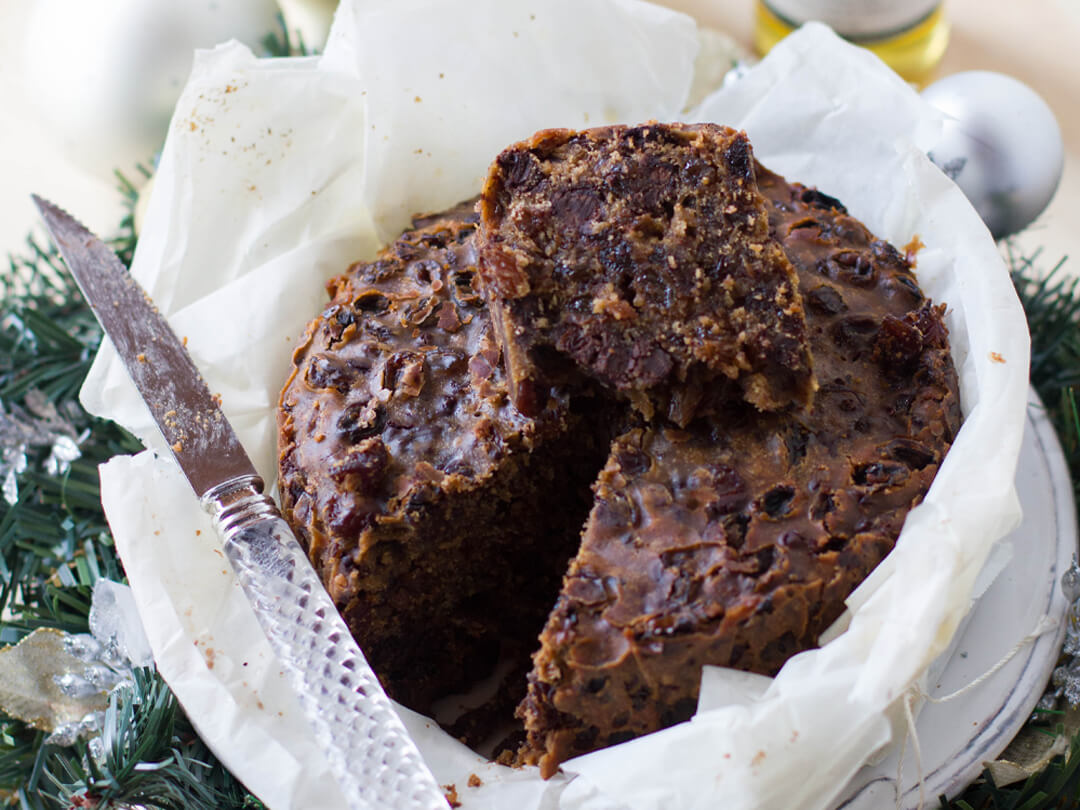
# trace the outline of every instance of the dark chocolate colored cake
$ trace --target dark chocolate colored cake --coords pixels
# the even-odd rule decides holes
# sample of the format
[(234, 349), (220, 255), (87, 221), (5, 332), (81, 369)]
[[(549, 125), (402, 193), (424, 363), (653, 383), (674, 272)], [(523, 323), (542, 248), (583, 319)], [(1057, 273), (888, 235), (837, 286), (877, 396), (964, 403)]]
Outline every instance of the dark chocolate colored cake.
[(550, 389), (580, 371), (625, 394), (649, 418), (655, 412), (685, 426), (719, 383), (764, 411), (809, 403), (813, 389), (803, 312), (793, 268), (769, 229), (767, 203), (755, 184), (753, 155), (745, 134), (714, 125), (652, 124), (631, 127), (609, 127), (582, 131), (546, 130), (502, 152), (493, 164), (481, 196), (481, 271), (516, 406), (525, 413), (536, 413)]
[(960, 422), (958, 393), (941, 310), (924, 298), (904, 257), (848, 215), (836, 200), (755, 167), (757, 185), (768, 204), (768, 227), (797, 272), (818, 388), (810, 409), (763, 412), (743, 401), (710, 393), (709, 409), (681, 427), (663, 418), (631, 418), (622, 400), (589, 383), (547, 384), (530, 417), (515, 409), (487, 308), (476, 288), (476, 218), (470, 204), (418, 221), (372, 263), (358, 264), (330, 283), (331, 306), (310, 326), (281, 399), (281, 487), (283, 507), (373, 666), (392, 696), (424, 712), (436, 697), (460, 690), (490, 669), (499, 643), (535, 651), (527, 695), (517, 710), (529, 734), (519, 757), (550, 775), (564, 759), (685, 720), (695, 708), (702, 664), (773, 673), (794, 653), (815, 645), (819, 635), (842, 611), (844, 598), (892, 548), (908, 510), (923, 498)]

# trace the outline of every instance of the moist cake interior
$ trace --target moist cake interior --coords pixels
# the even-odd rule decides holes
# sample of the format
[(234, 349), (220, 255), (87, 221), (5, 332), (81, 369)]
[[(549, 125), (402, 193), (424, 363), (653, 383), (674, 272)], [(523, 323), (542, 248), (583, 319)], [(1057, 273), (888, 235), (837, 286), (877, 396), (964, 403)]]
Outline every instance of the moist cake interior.
[(769, 230), (767, 202), (754, 181), (754, 162), (746, 134), (711, 124), (652, 124), (581, 130), (546, 130), (501, 152), (491, 169), (481, 197), (480, 269), (516, 406), (532, 413), (549, 386), (581, 372), (628, 398), (646, 417), (657, 416), (685, 426), (721, 387), (723, 399), (744, 399), (763, 411), (808, 405), (814, 390), (804, 316), (792, 265)]
[(594, 488), (595, 500), (581, 543), (541, 637), (526, 699), (518, 711), (529, 733), (521, 758), (550, 776), (563, 760), (688, 719), (695, 709), (703, 663), (774, 675), (791, 655), (811, 647), (843, 610), (843, 600), (893, 547), (909, 508), (923, 498), (960, 422), (956, 382), (941, 312), (923, 297), (904, 257), (857, 222), (834, 200), (781, 178), (758, 166), (757, 183), (772, 201), (771, 226), (799, 272), (819, 389), (810, 410), (763, 414), (739, 401), (682, 429), (653, 424), (619, 436)]

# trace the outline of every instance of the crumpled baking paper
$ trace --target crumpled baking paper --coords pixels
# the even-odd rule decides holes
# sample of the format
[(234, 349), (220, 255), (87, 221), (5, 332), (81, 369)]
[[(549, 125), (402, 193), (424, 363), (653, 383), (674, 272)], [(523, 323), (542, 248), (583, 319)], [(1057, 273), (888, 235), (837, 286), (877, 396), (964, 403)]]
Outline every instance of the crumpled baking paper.
[[(348, 0), (340, 5), (324, 57), (261, 62), (236, 43), (200, 55), (171, 125), (133, 269), (192, 353), (264, 478), (275, 478), (274, 410), (291, 351), (305, 324), (325, 303), (323, 281), (397, 234), (413, 211), (437, 209), (476, 193), (487, 164), (502, 147), (541, 128), (661, 119), (707, 120), (747, 129), (758, 157), (772, 169), (837, 196), (876, 233), (901, 246), (919, 235), (918, 275), (929, 296), (946, 303), (966, 420), (924, 503), (910, 513), (898, 546), (849, 600), (849, 612), (825, 647), (795, 656), (772, 682), (706, 670), (699, 713), (688, 723), (570, 761), (547, 783), (532, 769), (511, 770), (485, 762), (426, 719), (402, 708), (402, 716), (441, 784), (453, 784), (465, 809), (826, 808), (860, 767), (891, 741), (904, 697), (944, 649), (970, 606), (975, 580), (997, 541), (1020, 517), (1013, 480), (1023, 427), (1028, 355), (1027, 326), (995, 244), (964, 196), (924, 157), (940, 132), (940, 116), (873, 57), (812, 24), (789, 38), (740, 80), (706, 98), (690, 115), (682, 115), (697, 49), (696, 25), (686, 16), (631, 0), (551, 0), (544, 4), (483, 0), (463, 4), (426, 0)], [(344, 808), (344, 803), (199, 506), (171, 459), (144, 453), (102, 465), (102, 498), (158, 664), (208, 745), (271, 808)], [(109, 345), (105, 345), (81, 394), (89, 410), (118, 420), (155, 448), (163, 444)]]

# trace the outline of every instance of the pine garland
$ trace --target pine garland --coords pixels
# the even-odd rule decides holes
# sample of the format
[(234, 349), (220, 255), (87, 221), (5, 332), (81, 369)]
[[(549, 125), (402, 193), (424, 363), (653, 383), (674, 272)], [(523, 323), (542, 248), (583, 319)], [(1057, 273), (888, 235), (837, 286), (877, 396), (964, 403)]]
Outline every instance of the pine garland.
[[(152, 669), (135, 670), (133, 687), (112, 695), (101, 736), (103, 755), (100, 761), (90, 754), (87, 743), (78, 743), (71, 748), (55, 750), (43, 745), (44, 765), (36, 784), (28, 784), (28, 794), (41, 786), (68, 807), (151, 807), (166, 810), (187, 810), (191, 808), (219, 808), (223, 810), (256, 810), (264, 807), (216, 760), (196, 734), (168, 687)], [(52, 786), (41, 784), (47, 778)]]
[(960, 797), (952, 802), (942, 797), (941, 805), (942, 810), (1071, 810), (1080, 804), (1080, 734), (1072, 738), (1068, 755), (1055, 756), (1044, 770), (1028, 778), (1021, 786), (1014, 788), (997, 788), (988, 770)]
[[(100, 340), (100, 328), (53, 248), (44, 248), (31, 236), (26, 257), (9, 257), (9, 268), (0, 285), (0, 405), (32, 410), (31, 398), (43, 399), (65, 415), (76, 432), (90, 431), (81, 448), (82, 455), (61, 475), (50, 475), (42, 469), (47, 452), (42, 448), (30, 448), (27, 469), (17, 477), (20, 498), (0, 515), (0, 567), (4, 585), (0, 591), (0, 613), (11, 617), (0, 623), (0, 642), (14, 643), (37, 627), (51, 627), (70, 632), (86, 632), (92, 584), (101, 576), (119, 581), (123, 577), (101, 509), (97, 465), (115, 453), (130, 453), (140, 448), (137, 442), (115, 424), (91, 418), (74, 401)], [(123, 237), (113, 244), (129, 257), (134, 235)]]
[(1067, 259), (1062, 258), (1047, 272), (1041, 273), (1038, 266), (1039, 252), (1027, 257), (1017, 251), (1014, 244), (1007, 243), (1006, 253), (1014, 283), (1028, 319), (1032, 339), (1031, 380), (1047, 409), (1048, 414), (1062, 444), (1078, 503), (1080, 503), (1080, 410), (1076, 398), (1080, 383), (1080, 278), (1070, 277), (1061, 271)]

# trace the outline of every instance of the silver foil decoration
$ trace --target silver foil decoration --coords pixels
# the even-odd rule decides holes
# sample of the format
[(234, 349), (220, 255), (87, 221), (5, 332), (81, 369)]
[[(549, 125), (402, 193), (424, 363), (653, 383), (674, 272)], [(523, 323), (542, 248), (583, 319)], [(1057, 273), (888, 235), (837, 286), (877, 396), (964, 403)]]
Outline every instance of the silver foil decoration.
[(1065, 637), (1060, 664), (1053, 672), (1047, 689), (1036, 705), (1035, 712), (1031, 718), (1032, 722), (1046, 722), (1059, 708), (1062, 701), (1072, 708), (1080, 707), (1080, 564), (1075, 554), (1072, 563), (1061, 579), (1063, 593), (1070, 602), (1066, 615)]
[(42, 465), (49, 475), (62, 475), (81, 454), (79, 446), (89, 436), (89, 429), (78, 432), (75, 423), (80, 417), (75, 403), (66, 403), (62, 413), (41, 391), (30, 389), (24, 397), (24, 406), (0, 401), (0, 493), (8, 504), (13, 505), (18, 502), (18, 487), (17, 476), (28, 468), (30, 451), (48, 448), (49, 453)]
[[(60, 726), (52, 732), (45, 742), (60, 746), (70, 746), (80, 739), (86, 739), (97, 735), (101, 730), (103, 719), (103, 712), (89, 712), (81, 721)], [(102, 757), (96, 757), (99, 761)]]
[[(91, 633), (65, 636), (64, 650), (86, 664), (81, 673), (68, 673), (53, 678), (64, 694), (79, 700), (133, 686), (133, 668), (153, 666), (153, 658), (129, 587), (102, 578), (95, 583), (89, 620)], [(48, 743), (67, 746), (79, 739), (94, 738), (102, 728), (105, 713), (98, 711), (88, 713), (81, 720), (59, 726), (46, 738)], [(91, 745), (91, 751), (104, 749), (99, 745)]]

